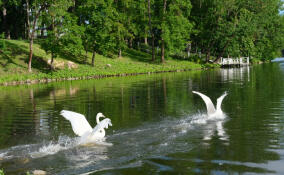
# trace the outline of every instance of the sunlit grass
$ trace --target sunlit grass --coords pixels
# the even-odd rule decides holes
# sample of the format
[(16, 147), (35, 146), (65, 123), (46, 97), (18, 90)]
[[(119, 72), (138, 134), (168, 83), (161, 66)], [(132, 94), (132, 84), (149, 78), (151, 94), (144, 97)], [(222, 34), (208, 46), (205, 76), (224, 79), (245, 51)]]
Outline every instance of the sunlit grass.
[(84, 55), (78, 59), (71, 56), (57, 57), (56, 60), (67, 62), (69, 60), (74, 61), (75, 59), (79, 68), (70, 70), (66, 67), (63, 69), (54, 71), (50, 71), (48, 66), (46, 63), (49, 58), (50, 60), (50, 55), (45, 53), (38, 44), (34, 44), (33, 51), (34, 49), (33, 66), (33, 72), (31, 73), (27, 72), (28, 67), (27, 63), (28, 61), (29, 47), (29, 43), (25, 41), (13, 40), (6, 40), (7, 46), (5, 53), (0, 55), (0, 83), (18, 81), (52, 79), (75, 78), (86, 78), (110, 76), (135, 74), (182, 70), (199, 69), (204, 67), (204, 65), (199, 64), (185, 60), (179, 60), (168, 58), (164, 64), (160, 63), (158, 56), (156, 61), (152, 62), (151, 59), (151, 55), (146, 53), (131, 49), (123, 52), (123, 58), (110, 58), (97, 54), (96, 54), (94, 67), (90, 65), (92, 54), (88, 53), (87, 65), (83, 63)]

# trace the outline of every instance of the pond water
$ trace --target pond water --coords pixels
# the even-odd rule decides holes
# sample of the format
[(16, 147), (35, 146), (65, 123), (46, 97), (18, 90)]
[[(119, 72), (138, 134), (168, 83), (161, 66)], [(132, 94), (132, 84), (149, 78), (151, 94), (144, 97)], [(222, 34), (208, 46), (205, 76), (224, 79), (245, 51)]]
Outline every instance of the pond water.
[[(284, 174), (284, 65), (277, 63), (273, 63), (235, 69), (221, 69), (146, 75), (95, 80), (73, 81), (12, 87), (0, 87), (0, 169), (4, 169), (5, 174), (24, 174), (28, 171), (43, 170), (53, 174), (147, 174), (215, 174), (219, 175), (228, 174)], [(73, 111), (84, 114), (91, 125), (95, 126), (95, 116), (99, 111), (112, 120), (113, 126), (106, 130), (106, 142), (88, 145), (78, 145), (76, 137), (69, 122), (59, 115), (62, 109)], [(213, 102), (227, 90), (228, 96), (223, 100), (222, 109), (226, 115), (226, 119), (206, 121), (206, 106), (200, 97), (192, 93), (193, 89), (209, 96)]]

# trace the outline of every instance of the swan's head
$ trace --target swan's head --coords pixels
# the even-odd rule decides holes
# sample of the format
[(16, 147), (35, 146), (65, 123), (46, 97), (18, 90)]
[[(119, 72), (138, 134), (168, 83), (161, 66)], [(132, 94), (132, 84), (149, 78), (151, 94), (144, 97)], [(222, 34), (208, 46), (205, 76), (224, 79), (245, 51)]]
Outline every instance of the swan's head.
[(112, 126), (111, 120), (109, 118), (109, 125)]
[(99, 118), (103, 117), (101, 118), (105, 118), (105, 116), (101, 113), (99, 112), (96, 117), (96, 119), (97, 123), (101, 122), (99, 120)]
[(106, 118), (105, 117), (100, 111), (97, 115), (97, 117), (101, 118), (100, 117)]
[(106, 119), (105, 119), (107, 123), (106, 128), (108, 128), (108, 124), (110, 126), (112, 126), (111, 120), (108, 118)]
[(227, 96), (228, 94), (227, 90), (226, 92), (225, 90), (224, 95)]

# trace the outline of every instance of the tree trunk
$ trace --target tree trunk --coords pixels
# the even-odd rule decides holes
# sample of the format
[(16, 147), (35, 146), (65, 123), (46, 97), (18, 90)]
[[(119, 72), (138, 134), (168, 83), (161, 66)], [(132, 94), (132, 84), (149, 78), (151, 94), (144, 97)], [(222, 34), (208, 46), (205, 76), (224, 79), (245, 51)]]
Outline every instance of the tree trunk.
[(7, 26), (5, 25), (7, 24), (6, 19), (7, 15), (7, 11), (5, 7), (5, 3), (2, 8), (3, 20), (4, 31), (5, 31)]
[(9, 41), (11, 39), (10, 30), (8, 27), (7, 32), (7, 37), (6, 37)]
[(25, 23), (24, 26), (25, 32), (24, 33), (24, 37), (22, 38), (28, 39), (29, 37), (28, 36), (28, 32), (27, 34), (28, 30), (27, 23)]
[(35, 12), (35, 17), (34, 15), (32, 30), (31, 27), (29, 13), (30, 9), (29, 2), (29, 0), (26, 0), (26, 5), (27, 21), (27, 30), (29, 42), (29, 49), (30, 51), (29, 56), (28, 71), (31, 72), (32, 72), (31, 66), (33, 53), (33, 41), (35, 33), (35, 29), (37, 22), (38, 19), (41, 11), (42, 10), (44, 9), (44, 6), (40, 6), (38, 10), (38, 11)]
[(155, 38), (153, 32), (152, 35), (152, 61), (155, 61), (155, 43), (154, 45)]
[(134, 39), (130, 38), (129, 43), (129, 47), (132, 48), (133, 44), (133, 40)]
[(152, 30), (151, 17), (151, 0), (148, 0), (148, 11), (149, 25), (152, 38), (152, 61), (156, 60), (155, 59), (155, 50), (154, 41), (155, 37), (154, 39), (154, 34)]
[(164, 49), (165, 45), (164, 47), (165, 43), (164, 45), (164, 40), (162, 37), (161, 42), (162, 40), (161, 54), (161, 62), (164, 63), (165, 61), (165, 47)]
[(211, 54), (210, 48), (208, 48), (208, 50), (206, 54), (206, 62), (208, 63), (210, 58), (210, 54)]
[(8, 29), (7, 22), (7, 9), (5, 8), (5, 4), (3, 4), (3, 8), (2, 12), (3, 16), (3, 24), (5, 33), (5, 37), (6, 39), (10, 39), (10, 30)]
[(44, 28), (41, 28), (40, 34), (41, 32), (40, 37), (43, 38), (44, 38)]
[(32, 62), (33, 48), (33, 39), (30, 38), (29, 47), (29, 52), (30, 50), (29, 56), (28, 71), (31, 72), (32, 72), (31, 64)]
[(191, 43), (188, 43), (187, 52), (187, 57), (189, 58), (190, 57), (191, 47)]
[(85, 61), (84, 59), (85, 64), (87, 64), (88, 52), (87, 45), (85, 48)]
[(93, 50), (92, 57), (92, 66), (94, 67), (95, 58), (96, 54), (96, 52), (97, 51)]
[(120, 48), (119, 50), (119, 58), (123, 57), (122, 56), (122, 52)]
[(54, 59), (54, 54), (55, 53), (51, 52), (51, 56), (50, 69), (53, 70), (54, 69), (53, 65)]
[(144, 44), (147, 45), (148, 45), (148, 41), (146, 36), (144, 39)]
[(33, 49), (33, 39), (32, 35), (30, 31), (31, 28), (29, 14), (30, 7), (29, 6), (29, 0), (26, 0), (26, 3), (27, 7), (26, 5), (27, 21), (27, 31), (29, 42), (29, 55), (28, 70), (30, 72), (32, 72), (31, 65), (32, 61)]
[[(165, 42), (163, 37), (161, 37), (161, 46), (162, 44), (161, 49), (161, 62), (164, 63), (165, 61)], [(163, 22), (165, 17), (166, 12), (167, 0), (164, 0), (163, 11)], [(163, 28), (161, 33), (163, 34), (164, 33)]]

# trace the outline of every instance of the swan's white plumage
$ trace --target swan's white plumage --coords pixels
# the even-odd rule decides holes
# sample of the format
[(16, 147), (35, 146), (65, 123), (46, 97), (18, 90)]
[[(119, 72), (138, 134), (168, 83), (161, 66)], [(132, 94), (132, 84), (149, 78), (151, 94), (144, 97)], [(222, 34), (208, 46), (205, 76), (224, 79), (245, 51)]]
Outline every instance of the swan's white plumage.
[(72, 126), (72, 128), (75, 134), (79, 136), (83, 136), (85, 133), (92, 132), (93, 129), (92, 128), (86, 119), (84, 115), (75, 112), (64, 110), (62, 110), (60, 114), (66, 119), (69, 120)]
[(227, 92), (226, 92), (221, 96), (217, 99), (217, 100), (216, 110), (221, 110), (221, 106), (223, 99), (227, 96)]
[(99, 121), (100, 116), (101, 117), (105, 117), (102, 113), (98, 113), (96, 117), (97, 125), (93, 128), (91, 128), (90, 124), (89, 124), (84, 115), (75, 112), (64, 110), (62, 110), (60, 114), (66, 119), (69, 120), (72, 126), (74, 133), (81, 137), (79, 138), (80, 143), (87, 143), (97, 141), (103, 139), (105, 135), (105, 130), (103, 130), (108, 128), (108, 126), (112, 126), (111, 120), (109, 118), (103, 119), (105, 120)]
[(205, 95), (201, 93), (196, 91), (191, 91), (196, 94), (197, 94), (202, 98), (206, 105), (207, 111), (208, 116), (211, 117), (221, 117), (223, 113), (221, 109), (221, 105), (224, 98), (227, 94), (227, 92), (226, 92), (221, 96), (217, 99), (217, 101), (216, 110), (214, 106), (214, 105), (211, 100), (210, 98)]
[(213, 103), (212, 102), (210, 98), (205, 95), (201, 93), (196, 91), (191, 91), (196, 94), (197, 94), (202, 98), (206, 105), (208, 115), (211, 115), (215, 113), (216, 111), (216, 110)]

